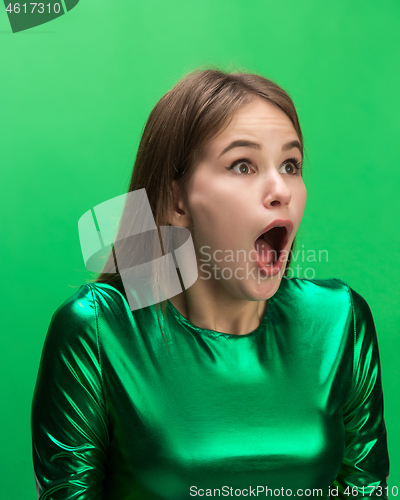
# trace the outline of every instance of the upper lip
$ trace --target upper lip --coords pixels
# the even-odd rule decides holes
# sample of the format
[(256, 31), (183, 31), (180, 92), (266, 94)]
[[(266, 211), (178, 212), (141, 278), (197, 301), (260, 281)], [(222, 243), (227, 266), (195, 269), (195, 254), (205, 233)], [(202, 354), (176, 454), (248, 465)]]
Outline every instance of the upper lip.
[(257, 237), (255, 241), (264, 233), (268, 231), (274, 227), (285, 227), (287, 231), (284, 241), (282, 246), (284, 247), (286, 245), (293, 230), (293, 222), (289, 219), (275, 219), (266, 226)]

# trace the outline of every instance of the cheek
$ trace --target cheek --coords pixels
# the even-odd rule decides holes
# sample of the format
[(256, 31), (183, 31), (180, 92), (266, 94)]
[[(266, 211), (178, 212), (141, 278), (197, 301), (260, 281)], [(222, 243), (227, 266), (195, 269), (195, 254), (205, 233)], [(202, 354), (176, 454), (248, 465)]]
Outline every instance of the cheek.
[(214, 182), (200, 183), (193, 184), (193, 189), (188, 199), (191, 218), (193, 226), (193, 239), (197, 248), (207, 244), (214, 250), (241, 247), (243, 240), (241, 233), (248, 224), (250, 214), (246, 213), (246, 204), (244, 200), (243, 193), (236, 193), (232, 186), (229, 187), (226, 182), (222, 183), (217, 183), (214, 178)]
[(302, 202), (303, 210), (303, 212), (306, 204), (307, 196), (307, 190), (305, 184), (303, 184), (302, 197)]
[(215, 227), (218, 223), (218, 214), (220, 211), (218, 201), (218, 197), (212, 184), (204, 182), (204, 179), (198, 178), (194, 180), (188, 195), (188, 207), (193, 231), (192, 235), (196, 249), (200, 246), (209, 245), (209, 241), (214, 239), (213, 234)]
[(200, 222), (204, 223), (217, 222), (226, 213), (229, 208), (230, 193), (229, 188), (222, 179), (216, 179), (215, 177), (198, 175), (193, 181), (188, 198), (189, 208), (192, 217), (193, 223)]
[(301, 219), (302, 219), (305, 208), (307, 197), (307, 193), (306, 186), (303, 184), (296, 194), (295, 209), (295, 213), (296, 217), (298, 220), (298, 224), (300, 224)]

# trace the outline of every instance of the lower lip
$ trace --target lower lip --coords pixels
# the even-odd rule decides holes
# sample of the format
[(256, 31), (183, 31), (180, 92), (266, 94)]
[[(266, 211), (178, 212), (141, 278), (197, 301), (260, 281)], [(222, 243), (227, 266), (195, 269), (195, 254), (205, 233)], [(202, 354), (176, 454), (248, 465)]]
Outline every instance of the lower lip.
[(267, 277), (272, 277), (278, 274), (280, 271), (283, 265), (286, 260), (286, 254), (285, 250), (286, 248), (286, 244), (285, 244), (282, 249), (279, 256), (278, 260), (272, 265), (271, 266), (267, 266), (259, 259), (257, 254), (257, 259), (256, 261), (261, 273), (262, 274)]

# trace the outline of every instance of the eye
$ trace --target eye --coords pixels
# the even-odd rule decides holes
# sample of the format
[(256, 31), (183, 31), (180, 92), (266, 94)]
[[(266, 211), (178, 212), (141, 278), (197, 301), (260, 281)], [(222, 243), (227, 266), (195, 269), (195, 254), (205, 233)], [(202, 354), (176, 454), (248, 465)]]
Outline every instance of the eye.
[[(297, 160), (296, 158), (291, 158), (284, 161), (281, 167), (285, 169), (285, 173), (294, 176), (300, 176), (301, 174), (302, 162)], [(227, 167), (227, 170), (233, 170), (238, 167), (237, 173), (247, 175), (250, 170), (249, 166), (253, 166), (250, 160), (246, 158), (242, 158), (233, 162), (230, 167)], [(288, 165), (290, 167), (290, 171), (287, 170)]]
[[(302, 162), (297, 160), (295, 159), (297, 158), (291, 158), (289, 159), (284, 161), (284, 162), (281, 168), (285, 168), (286, 173), (290, 173), (288, 174), (294, 176), (299, 175), (301, 175)], [(288, 172), (286, 169), (287, 166), (291, 166), (291, 172)]]
[(251, 161), (246, 158), (241, 158), (243, 159), (236, 160), (236, 161), (232, 163), (230, 167), (227, 167), (227, 170), (233, 170), (237, 165), (239, 168), (239, 172), (236, 172), (247, 175), (249, 174), (246, 174), (246, 167), (247, 167), (249, 171), (248, 165), (251, 165)]

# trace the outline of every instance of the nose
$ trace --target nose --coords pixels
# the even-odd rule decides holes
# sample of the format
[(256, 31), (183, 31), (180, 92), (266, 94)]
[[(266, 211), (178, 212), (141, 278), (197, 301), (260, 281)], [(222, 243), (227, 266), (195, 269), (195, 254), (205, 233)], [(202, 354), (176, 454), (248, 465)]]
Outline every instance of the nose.
[(289, 185), (285, 179), (285, 175), (281, 175), (279, 172), (272, 168), (270, 173), (265, 180), (264, 195), (264, 204), (267, 206), (276, 206), (285, 205), (289, 204), (292, 196), (292, 191)]

